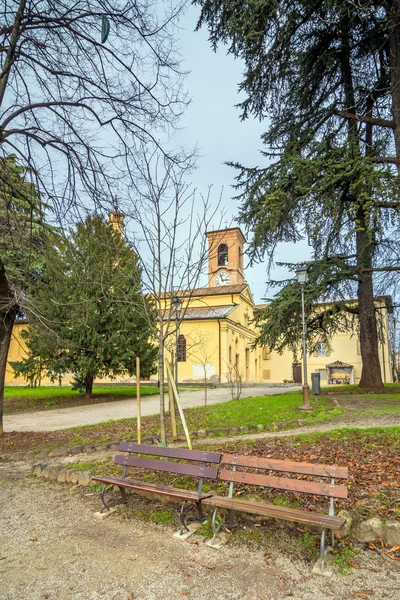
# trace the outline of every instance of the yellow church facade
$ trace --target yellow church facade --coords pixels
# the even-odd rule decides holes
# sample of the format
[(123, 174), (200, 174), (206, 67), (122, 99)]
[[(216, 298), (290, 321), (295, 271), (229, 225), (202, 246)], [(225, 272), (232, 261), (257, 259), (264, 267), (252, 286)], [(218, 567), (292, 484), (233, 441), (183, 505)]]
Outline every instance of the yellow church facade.
[[(206, 380), (215, 383), (226, 383), (239, 378), (245, 383), (281, 383), (287, 381), (301, 382), (301, 365), (293, 364), (292, 352), (286, 351), (281, 355), (267, 348), (253, 347), (258, 333), (252, 321), (255, 314), (262, 306), (255, 304), (250, 288), (245, 279), (243, 263), (245, 240), (240, 228), (235, 227), (206, 233), (209, 245), (208, 286), (191, 291), (176, 292), (180, 302), (177, 331), (171, 335), (167, 343), (167, 352), (178, 356), (178, 378), (180, 383), (193, 383)], [(358, 383), (361, 376), (362, 363), (358, 338), (350, 333), (339, 333), (332, 338), (330, 350), (321, 343), (312, 355), (308, 356), (308, 373), (319, 372), (322, 385), (335, 385), (341, 383)], [(383, 297), (375, 300), (382, 318), (384, 342), (380, 346), (380, 359), (383, 382), (392, 382), (391, 351), (389, 337), (388, 298)], [(9, 362), (20, 360), (27, 352), (21, 333), (27, 324), (15, 324), (9, 355)], [(21, 379), (15, 379), (9, 363), (6, 378), (6, 385), (27, 384)], [(69, 383), (72, 379), (67, 373), (62, 380), (63, 385)], [(130, 380), (122, 377), (113, 381), (121, 382)], [(44, 378), (42, 384), (52, 383)], [(171, 329), (175, 329), (174, 316)], [(167, 306), (172, 298), (166, 298)]]

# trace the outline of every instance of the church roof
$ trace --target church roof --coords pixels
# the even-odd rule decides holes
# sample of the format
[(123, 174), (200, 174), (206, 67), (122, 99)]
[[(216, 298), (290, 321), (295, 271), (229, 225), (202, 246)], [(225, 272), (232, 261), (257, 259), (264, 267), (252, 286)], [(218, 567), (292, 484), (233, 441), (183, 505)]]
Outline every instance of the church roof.
[[(215, 295), (220, 295), (236, 293), (241, 293), (249, 285), (246, 283), (241, 283), (243, 284), (238, 284), (222, 286), (208, 287), (201, 288), (195, 289), (192, 293), (192, 297)], [(184, 294), (189, 295), (191, 292), (184, 292)]]
[(163, 298), (168, 298), (172, 296), (184, 297), (199, 297), (219, 295), (234, 294), (242, 293), (248, 286), (247, 282), (241, 284), (227, 285), (223, 286), (207, 287), (198, 288), (193, 290), (177, 290), (172, 293), (162, 293), (161, 296)]
[(227, 306), (205, 307), (198, 307), (188, 308), (185, 313), (183, 320), (212, 319), (224, 318), (228, 316), (231, 311), (235, 309), (237, 305), (231, 305)]

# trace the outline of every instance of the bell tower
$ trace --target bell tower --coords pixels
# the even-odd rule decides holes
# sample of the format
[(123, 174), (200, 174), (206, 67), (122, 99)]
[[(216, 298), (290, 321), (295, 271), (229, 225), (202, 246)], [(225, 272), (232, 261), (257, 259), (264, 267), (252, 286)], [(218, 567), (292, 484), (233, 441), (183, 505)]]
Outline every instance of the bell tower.
[(208, 277), (208, 287), (233, 285), (245, 283), (243, 262), (244, 246), (246, 242), (242, 231), (237, 227), (213, 231), (206, 232), (209, 248)]

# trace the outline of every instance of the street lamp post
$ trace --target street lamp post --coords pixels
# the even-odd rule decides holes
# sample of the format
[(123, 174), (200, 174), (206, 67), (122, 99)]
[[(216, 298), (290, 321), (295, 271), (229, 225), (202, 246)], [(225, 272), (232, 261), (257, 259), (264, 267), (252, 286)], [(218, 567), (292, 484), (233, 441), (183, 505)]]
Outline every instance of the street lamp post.
[(182, 303), (181, 299), (177, 296), (172, 297), (172, 306), (175, 312), (176, 335), (175, 344), (175, 380), (176, 388), (178, 388), (178, 335), (179, 315)]
[(304, 291), (305, 285), (308, 279), (307, 266), (302, 266), (296, 270), (297, 280), (301, 288), (302, 308), (302, 330), (303, 352), (303, 384), (302, 388), (303, 392), (303, 403), (302, 410), (312, 410), (310, 403), (310, 389), (308, 384), (307, 369), (307, 330), (305, 314), (305, 304)]

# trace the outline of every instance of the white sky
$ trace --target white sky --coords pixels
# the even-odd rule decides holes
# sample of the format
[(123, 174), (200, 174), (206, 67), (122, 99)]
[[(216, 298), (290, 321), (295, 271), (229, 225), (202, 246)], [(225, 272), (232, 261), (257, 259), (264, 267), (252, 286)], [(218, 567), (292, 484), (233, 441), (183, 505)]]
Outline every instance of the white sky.
[[(191, 6), (181, 22), (181, 53), (184, 60), (183, 69), (190, 71), (186, 83), (192, 101), (181, 123), (182, 128), (174, 140), (177, 144), (189, 147), (198, 146), (200, 155), (197, 163), (198, 167), (191, 178), (195, 187), (201, 192), (206, 193), (208, 184), (213, 184), (213, 196), (217, 202), (223, 186), (223, 206), (227, 213), (228, 220), (234, 219), (238, 211), (238, 203), (231, 198), (236, 194), (231, 186), (234, 182), (235, 170), (225, 165), (225, 161), (231, 160), (240, 162), (247, 166), (262, 165), (263, 158), (259, 152), (262, 147), (260, 137), (267, 125), (254, 120), (240, 121), (239, 110), (234, 107), (241, 99), (237, 92), (238, 85), (241, 80), (242, 67), (240, 62), (233, 59), (223, 47), (215, 54), (211, 49), (207, 37), (207, 31), (204, 27), (199, 33), (194, 31), (200, 8)], [(252, 290), (256, 304), (261, 302), (265, 294), (265, 283), (267, 279), (265, 263), (246, 269), (246, 278)], [(282, 244), (276, 255), (276, 261), (298, 262), (309, 258), (309, 249), (305, 243), (298, 244)], [(270, 276), (274, 279), (280, 279), (289, 276), (284, 270), (276, 268)]]

